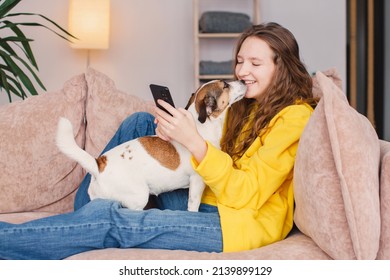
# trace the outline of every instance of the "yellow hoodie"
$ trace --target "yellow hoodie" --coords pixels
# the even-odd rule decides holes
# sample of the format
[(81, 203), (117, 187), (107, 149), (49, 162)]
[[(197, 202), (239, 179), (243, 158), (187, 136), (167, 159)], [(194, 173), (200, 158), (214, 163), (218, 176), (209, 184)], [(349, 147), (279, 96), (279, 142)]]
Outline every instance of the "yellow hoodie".
[(223, 240), (223, 251), (228, 252), (254, 249), (284, 239), (290, 231), (293, 225), (293, 210), (294, 206), (293, 185), (293, 170), (299, 138), (313, 110), (308, 104), (300, 104), (286, 107), (272, 119), (267, 130), (261, 138), (257, 138), (237, 162), (235, 167), (230, 156), (208, 143), (207, 154), (199, 165), (193, 158), (192, 163), (195, 170), (201, 175), (208, 186), (203, 195), (202, 202), (217, 206), (220, 216)]

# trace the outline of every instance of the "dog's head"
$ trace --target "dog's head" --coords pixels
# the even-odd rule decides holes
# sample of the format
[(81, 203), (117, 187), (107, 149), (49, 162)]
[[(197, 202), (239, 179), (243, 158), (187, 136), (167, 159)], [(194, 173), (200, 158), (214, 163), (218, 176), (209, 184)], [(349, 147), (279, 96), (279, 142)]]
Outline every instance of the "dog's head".
[(226, 110), (230, 106), (235, 102), (243, 98), (247, 89), (245, 84), (241, 81), (236, 81), (228, 82), (221, 80), (213, 80), (202, 85), (192, 96), (187, 104), (186, 109), (188, 109), (191, 105), (191, 104), (195, 103), (195, 108), (198, 113), (198, 121), (203, 124), (209, 116), (216, 118)]

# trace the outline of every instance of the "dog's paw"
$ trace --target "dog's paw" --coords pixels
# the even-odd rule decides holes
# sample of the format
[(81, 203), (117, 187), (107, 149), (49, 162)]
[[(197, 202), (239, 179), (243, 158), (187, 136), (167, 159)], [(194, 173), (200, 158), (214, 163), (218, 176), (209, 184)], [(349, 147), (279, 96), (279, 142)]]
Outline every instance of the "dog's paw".
[(188, 211), (193, 212), (198, 212), (199, 210), (199, 206), (189, 205), (188, 206)]

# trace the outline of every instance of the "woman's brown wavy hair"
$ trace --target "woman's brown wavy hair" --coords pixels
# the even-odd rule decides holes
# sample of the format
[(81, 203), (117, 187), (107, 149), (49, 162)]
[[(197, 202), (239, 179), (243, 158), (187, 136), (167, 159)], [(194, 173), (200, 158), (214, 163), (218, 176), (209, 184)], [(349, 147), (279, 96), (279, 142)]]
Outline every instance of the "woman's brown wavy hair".
[[(300, 59), (298, 42), (290, 31), (278, 24), (272, 22), (253, 26), (244, 32), (239, 39), (237, 45), (235, 52), (235, 65), (237, 65), (237, 56), (244, 41), (249, 37), (255, 37), (259, 38), (267, 43), (274, 53), (275, 72), (268, 89), (260, 96), (258, 100), (245, 98), (240, 101), (233, 104), (226, 120), (227, 124), (226, 131), (221, 141), (221, 149), (229, 154), (233, 158), (234, 162), (239, 159), (254, 141), (258, 137), (264, 132), (272, 118), (285, 107), (300, 102), (306, 102), (315, 107), (316, 102), (312, 94), (312, 79), (305, 66)], [(242, 130), (247, 122), (250, 114), (255, 114), (253, 125), (249, 127), (247, 133)], [(237, 144), (237, 139), (242, 132), (249, 136), (241, 142)], [(255, 112), (251, 109), (257, 104)]]

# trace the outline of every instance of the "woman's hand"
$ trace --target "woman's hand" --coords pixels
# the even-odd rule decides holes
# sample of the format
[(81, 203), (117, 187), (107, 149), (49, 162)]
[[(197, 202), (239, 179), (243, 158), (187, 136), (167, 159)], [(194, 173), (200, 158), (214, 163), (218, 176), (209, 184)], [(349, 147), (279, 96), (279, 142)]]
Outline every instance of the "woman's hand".
[(156, 130), (157, 136), (166, 141), (173, 140), (181, 144), (187, 148), (198, 162), (201, 162), (207, 151), (207, 146), (206, 142), (198, 132), (196, 126), (193, 116), (186, 110), (182, 108), (176, 109), (166, 102), (162, 100), (158, 100), (159, 104), (172, 114), (172, 116), (157, 107), (156, 108), (156, 118), (157, 128)]

